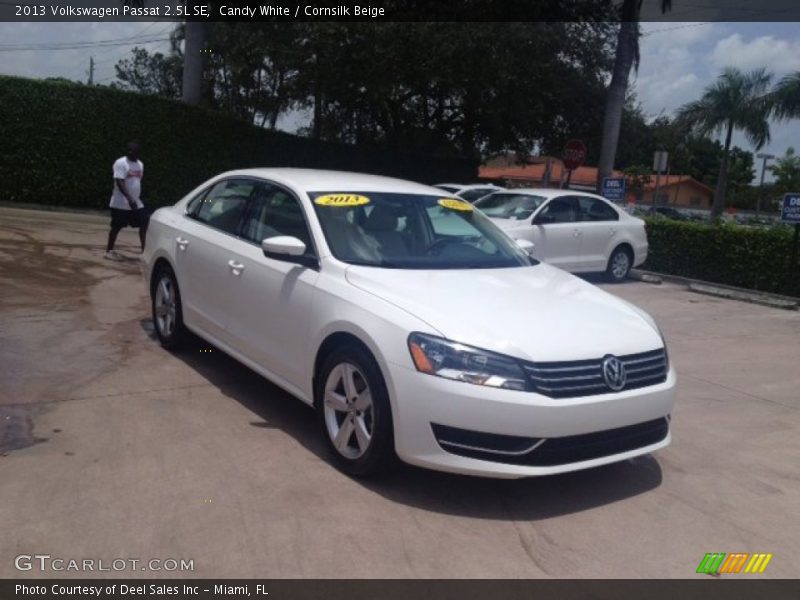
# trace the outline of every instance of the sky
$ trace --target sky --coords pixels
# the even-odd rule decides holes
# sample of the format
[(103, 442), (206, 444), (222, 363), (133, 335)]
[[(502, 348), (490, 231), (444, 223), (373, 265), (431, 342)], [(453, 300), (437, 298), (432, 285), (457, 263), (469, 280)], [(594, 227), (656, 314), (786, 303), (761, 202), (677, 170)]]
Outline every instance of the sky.
[[(637, 74), (632, 73), (631, 82), (646, 115), (653, 118), (663, 114), (669, 116), (681, 105), (700, 96), (704, 87), (713, 81), (724, 67), (731, 66), (746, 70), (767, 66), (777, 78), (800, 69), (800, 23), (681, 23), (660, 22), (642, 24), (641, 63)], [(96, 61), (95, 83), (110, 83), (114, 78), (114, 63), (129, 55), (134, 44), (161, 53), (169, 49), (168, 35), (172, 24), (160, 22), (107, 22), (103, 23), (0, 23), (0, 73), (38, 78), (61, 77), (86, 81), (90, 56)], [(772, 141), (760, 151), (781, 156), (790, 145), (800, 149), (800, 120), (772, 123)], [(14, 44), (61, 44), (99, 41), (122, 44), (98, 48), (62, 49), (39, 51), (4, 51)], [(278, 124), (289, 131), (297, 127), (298, 117), (292, 115)], [(734, 143), (746, 149), (753, 150), (742, 135), (736, 134)], [(756, 173), (760, 177), (760, 163)]]
[[(640, 43), (641, 61), (638, 73), (632, 75), (632, 85), (647, 117), (670, 116), (684, 103), (699, 98), (704, 87), (712, 82), (724, 67), (732, 66), (746, 71), (766, 66), (773, 73), (776, 81), (789, 73), (800, 71), (800, 23), (716, 23), (645, 23), (642, 28), (643, 36)], [(781, 156), (791, 146), (800, 151), (800, 119), (771, 123), (771, 140), (760, 152)], [(751, 151), (755, 151), (741, 133), (735, 133), (733, 143)], [(761, 174), (761, 161), (757, 160), (757, 179)], [(768, 171), (765, 180), (772, 180)]]

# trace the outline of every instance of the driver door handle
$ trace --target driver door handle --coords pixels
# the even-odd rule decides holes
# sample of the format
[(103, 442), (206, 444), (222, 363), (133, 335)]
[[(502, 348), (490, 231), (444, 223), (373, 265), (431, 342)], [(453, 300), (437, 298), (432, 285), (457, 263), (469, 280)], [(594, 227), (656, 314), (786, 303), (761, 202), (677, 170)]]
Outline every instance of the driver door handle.
[(236, 276), (240, 276), (245, 267), (245, 264), (239, 263), (234, 260), (229, 260), (228, 265), (234, 275)]

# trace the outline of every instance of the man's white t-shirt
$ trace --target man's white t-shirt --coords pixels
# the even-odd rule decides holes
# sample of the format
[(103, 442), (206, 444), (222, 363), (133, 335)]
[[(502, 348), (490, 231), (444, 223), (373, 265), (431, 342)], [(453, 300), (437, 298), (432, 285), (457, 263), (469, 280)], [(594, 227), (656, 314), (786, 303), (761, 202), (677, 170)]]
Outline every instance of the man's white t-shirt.
[(143, 173), (143, 164), (140, 160), (132, 161), (124, 156), (114, 162), (113, 167), (113, 190), (109, 206), (113, 208), (125, 210), (130, 210), (131, 207), (127, 199), (122, 193), (117, 186), (116, 179), (123, 179), (128, 192), (136, 202), (137, 208), (143, 208), (143, 204), (140, 199), (141, 187), (141, 181)]

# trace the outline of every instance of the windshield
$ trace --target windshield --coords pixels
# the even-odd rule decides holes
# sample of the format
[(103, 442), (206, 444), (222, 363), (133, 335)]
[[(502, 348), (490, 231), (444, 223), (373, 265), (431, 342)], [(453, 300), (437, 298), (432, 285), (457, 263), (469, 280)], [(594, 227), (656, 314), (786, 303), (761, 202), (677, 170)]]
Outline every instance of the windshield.
[(408, 269), (450, 269), (515, 267), (536, 264), (529, 256), (488, 219), (463, 200), (436, 196), (390, 193), (358, 192), (320, 192), (309, 194), (331, 251), (336, 258), (351, 264)]
[(536, 209), (540, 207), (545, 200), (545, 198), (541, 196), (508, 192), (496, 192), (477, 201), (475, 205), (488, 216), (496, 218), (523, 220), (531, 216)]

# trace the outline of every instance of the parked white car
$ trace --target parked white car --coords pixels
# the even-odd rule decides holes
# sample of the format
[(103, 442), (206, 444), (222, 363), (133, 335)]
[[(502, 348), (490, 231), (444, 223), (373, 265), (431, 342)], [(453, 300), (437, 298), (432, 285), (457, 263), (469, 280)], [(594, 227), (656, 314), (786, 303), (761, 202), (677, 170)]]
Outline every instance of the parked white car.
[(477, 201), (475, 205), (513, 238), (528, 240), (534, 244), (533, 256), (545, 262), (572, 272), (605, 272), (610, 280), (616, 282), (624, 280), (632, 268), (646, 262), (648, 245), (645, 222), (597, 195), (570, 190), (527, 188), (496, 192)]
[(157, 210), (152, 216), (143, 259), (156, 333), (164, 347), (175, 348), (190, 330), (317, 409), (320, 428), (335, 464), (349, 474), (364, 475), (382, 470), (397, 457), (408, 463), (446, 471), (500, 477), (535, 476), (583, 469), (630, 458), (665, 447), (670, 442), (669, 421), (676, 379), (659, 329), (647, 313), (566, 272), (536, 261), (472, 205), (432, 187), (389, 178), (338, 172), (289, 169), (254, 169), (223, 173), (200, 186), (174, 205)]

